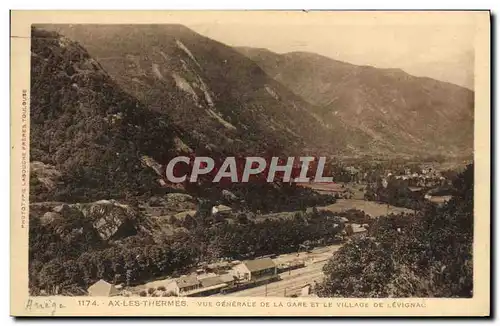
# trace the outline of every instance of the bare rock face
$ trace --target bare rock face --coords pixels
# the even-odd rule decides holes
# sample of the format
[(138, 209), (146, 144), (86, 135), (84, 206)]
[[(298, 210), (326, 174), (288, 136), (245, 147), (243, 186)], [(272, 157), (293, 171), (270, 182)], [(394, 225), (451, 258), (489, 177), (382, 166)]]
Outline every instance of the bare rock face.
[(63, 204), (54, 207), (49, 211), (42, 215), (41, 220), (42, 224), (53, 226), (58, 234), (66, 234), (78, 230), (78, 232), (91, 231), (95, 230), (102, 240), (107, 240), (120, 234), (121, 231), (135, 229), (135, 224), (138, 213), (132, 208), (127, 205), (121, 204), (113, 200), (101, 200), (91, 203)]

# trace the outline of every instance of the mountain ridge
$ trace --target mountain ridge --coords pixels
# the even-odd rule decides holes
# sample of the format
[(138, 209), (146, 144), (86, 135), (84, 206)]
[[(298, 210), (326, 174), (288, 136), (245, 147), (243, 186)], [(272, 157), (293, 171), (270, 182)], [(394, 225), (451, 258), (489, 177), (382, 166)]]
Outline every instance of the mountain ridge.
[(393, 152), (407, 152), (409, 147), (417, 154), (432, 152), (436, 154), (443, 153), (450, 156), (471, 155), (473, 145), (473, 92), (468, 89), (451, 83), (438, 81), (429, 77), (416, 77), (396, 68), (382, 69), (369, 66), (359, 66), (329, 58), (318, 54), (307, 52), (294, 52), (278, 54), (266, 49), (256, 49), (248, 47), (239, 47), (239, 51), (256, 62), (271, 76), (313, 105), (319, 108), (319, 114), (327, 123), (333, 119), (338, 119), (367, 136), (364, 140), (390, 147)]
[(357, 66), (313, 53), (298, 51), (285, 54), (277, 54), (266, 49), (233, 48), (199, 34), (182, 25), (41, 25), (64, 35), (82, 44), (110, 76), (126, 93), (130, 94), (156, 115), (187, 131), (184, 135), (185, 140), (197, 155), (212, 153), (223, 155), (324, 155), (334, 157), (353, 157), (362, 156), (381, 157), (443, 155), (450, 157), (466, 156), (472, 154), (473, 116), (473, 93), (453, 84), (442, 82), (426, 77), (415, 77), (397, 68), (381, 69), (368, 66)]

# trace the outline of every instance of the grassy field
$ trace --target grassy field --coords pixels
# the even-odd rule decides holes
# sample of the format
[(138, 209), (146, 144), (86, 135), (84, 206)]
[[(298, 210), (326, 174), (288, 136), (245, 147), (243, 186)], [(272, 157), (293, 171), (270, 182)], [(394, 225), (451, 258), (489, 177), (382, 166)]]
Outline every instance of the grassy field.
[(318, 207), (318, 209), (324, 209), (336, 213), (352, 209), (358, 209), (373, 217), (377, 217), (390, 214), (411, 213), (412, 210), (405, 208), (397, 207), (371, 201), (364, 200), (364, 191), (367, 186), (362, 184), (340, 183), (310, 183), (305, 185), (320, 192), (333, 194), (338, 193), (347, 189), (351, 192), (351, 199), (337, 199), (337, 203), (322, 207)]

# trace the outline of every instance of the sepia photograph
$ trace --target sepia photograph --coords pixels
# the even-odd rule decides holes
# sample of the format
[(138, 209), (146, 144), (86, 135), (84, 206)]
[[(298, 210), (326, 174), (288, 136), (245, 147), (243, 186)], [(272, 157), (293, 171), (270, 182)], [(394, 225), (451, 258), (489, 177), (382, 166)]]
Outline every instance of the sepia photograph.
[[(196, 308), (191, 298), (204, 298), (207, 307), (245, 307), (249, 298), (286, 300), (285, 308), (304, 307), (301, 302), (341, 299), (392, 299), (383, 308), (429, 309), (425, 299), (485, 299), (482, 312), (488, 310), (488, 293), (478, 289), (477, 276), (489, 269), (489, 253), (478, 266), (477, 240), (489, 249), (489, 84), (481, 84), (490, 67), (477, 45), (489, 47), (489, 37), (479, 38), (478, 20), (489, 30), (489, 12), (386, 13), (373, 20), (374, 13), (319, 13), (313, 17), (274, 12), (276, 21), (255, 19), (257, 13), (234, 12), (219, 16), (200, 12), (189, 15), (167, 15), (163, 22), (130, 22), (126, 19), (95, 20), (35, 19), (25, 23), (27, 80), (14, 95), (24, 103), (11, 109), (24, 116), (19, 137), (22, 147), (20, 204), (21, 216), (12, 224), (24, 231), (27, 290), (19, 288), (25, 309), (64, 308), (55, 298), (78, 297), (78, 307), (97, 308), (112, 302), (147, 302)], [(333, 301), (338, 308), (378, 307), (369, 301)], [(482, 115), (483, 128), (479, 137), (478, 112)], [(478, 186), (486, 201), (477, 202)], [(478, 163), (483, 174), (478, 181)], [(485, 145), (477, 148), (478, 137)]]

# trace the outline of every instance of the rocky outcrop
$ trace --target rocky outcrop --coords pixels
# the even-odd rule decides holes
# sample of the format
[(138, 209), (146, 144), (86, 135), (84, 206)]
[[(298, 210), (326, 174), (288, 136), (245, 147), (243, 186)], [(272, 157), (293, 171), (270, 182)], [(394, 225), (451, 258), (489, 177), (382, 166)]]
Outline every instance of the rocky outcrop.
[(63, 204), (54, 207), (49, 211), (43, 214), (40, 219), (42, 224), (48, 226), (52, 226), (59, 234), (71, 232), (76, 229), (86, 231), (95, 230), (102, 240), (107, 240), (119, 236), (126, 236), (125, 231), (129, 232), (134, 230), (137, 220), (138, 212), (129, 206), (125, 205), (113, 200), (102, 200), (91, 203)]

